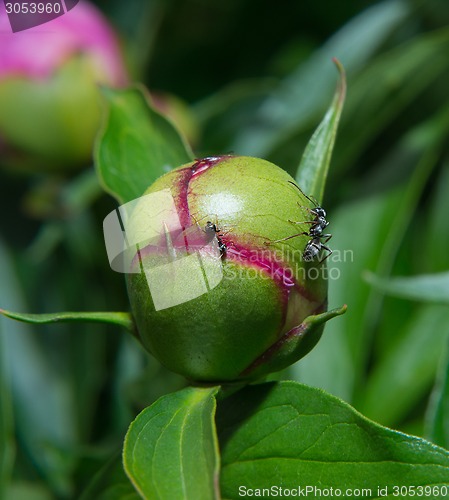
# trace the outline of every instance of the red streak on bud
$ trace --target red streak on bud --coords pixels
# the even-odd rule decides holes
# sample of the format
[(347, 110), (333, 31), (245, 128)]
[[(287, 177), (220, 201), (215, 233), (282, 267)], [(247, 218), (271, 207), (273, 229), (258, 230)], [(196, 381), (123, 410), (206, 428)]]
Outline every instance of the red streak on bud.
[(190, 211), (188, 203), (188, 199), (189, 185), (191, 180), (194, 173), (193, 167), (189, 167), (180, 171), (178, 181), (177, 179), (178, 190), (177, 197), (175, 202), (178, 212), (179, 219), (181, 224), (183, 228), (188, 228), (191, 224), (191, 218)]
[(208, 157), (201, 159), (197, 159), (193, 165), (180, 170), (177, 182), (178, 191), (177, 195), (176, 204), (181, 224), (185, 229), (191, 226), (194, 222), (191, 217), (189, 205), (189, 196), (195, 193), (190, 193), (190, 184), (192, 180), (220, 162), (231, 157), (230, 155), (224, 155), (220, 156)]
[[(195, 194), (190, 191), (192, 179), (201, 174), (224, 159), (232, 157), (226, 154), (221, 156), (208, 157), (201, 159), (197, 159), (193, 164), (178, 171), (178, 176), (172, 194), (179, 219), (180, 225), (179, 229), (171, 231), (169, 237), (174, 248), (189, 251), (201, 248), (208, 244), (214, 235), (207, 235), (191, 217), (189, 203), (189, 197)], [(132, 265), (135, 265), (137, 258), (141, 259), (147, 255), (152, 254), (156, 254), (167, 250), (167, 243), (163, 231), (163, 227), (161, 223), (161, 231), (160, 238), (148, 244), (145, 248), (139, 249), (138, 255), (135, 256)]]
[(227, 259), (240, 262), (245, 267), (251, 267), (267, 274), (276, 284), (280, 291), (281, 297), (282, 319), (281, 325), (285, 325), (289, 304), (289, 298), (292, 290), (296, 290), (302, 297), (311, 302), (316, 301), (304, 288), (297, 283), (293, 271), (288, 267), (277, 261), (261, 256), (260, 252), (257, 248), (251, 249), (235, 244), (235, 242), (229, 243), (225, 241), (227, 246), (226, 257)]
[(224, 237), (223, 240), (227, 245), (227, 257), (233, 260), (242, 262), (245, 266), (249, 266), (264, 271), (280, 286), (288, 292), (294, 288), (306, 299), (310, 301), (317, 301), (305, 289), (298, 284), (295, 278), (293, 270), (279, 262), (262, 256), (260, 250), (256, 248), (249, 248), (239, 245), (234, 242), (228, 242)]
[(199, 175), (213, 166), (220, 162), (224, 160), (233, 157), (230, 155), (223, 155), (219, 156), (208, 157), (201, 159), (197, 159), (194, 164), (190, 167), (192, 171), (192, 177)]
[(228, 253), (233, 260), (241, 261), (246, 265), (249, 263), (253, 265), (250, 267), (258, 268), (266, 272), (275, 280), (287, 288), (295, 287), (295, 283), (292, 271), (288, 268), (283, 267), (276, 262), (261, 257), (257, 249), (251, 249), (236, 245), (235, 243), (229, 244)]

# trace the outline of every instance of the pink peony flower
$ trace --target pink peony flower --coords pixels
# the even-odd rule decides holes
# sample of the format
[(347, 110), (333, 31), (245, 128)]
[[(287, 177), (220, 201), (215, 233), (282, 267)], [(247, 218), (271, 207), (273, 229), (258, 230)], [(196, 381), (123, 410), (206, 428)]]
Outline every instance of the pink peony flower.
[(3, 2), (0, 2), (0, 79), (20, 76), (41, 79), (49, 78), (57, 68), (75, 54), (87, 54), (97, 69), (101, 82), (116, 86), (124, 85), (128, 77), (124, 67), (116, 35), (106, 20), (98, 9), (85, 1), (81, 2), (65, 14), (49, 22), (18, 33), (13, 33), (5, 9)]
[(61, 171), (88, 165), (91, 161), (94, 140), (100, 123), (101, 111), (101, 97), (98, 84), (115, 87), (125, 85), (128, 78), (117, 37), (105, 18), (95, 7), (84, 0), (57, 18), (34, 27), (13, 33), (4, 3), (0, 3), (0, 164), (15, 170), (30, 171)]

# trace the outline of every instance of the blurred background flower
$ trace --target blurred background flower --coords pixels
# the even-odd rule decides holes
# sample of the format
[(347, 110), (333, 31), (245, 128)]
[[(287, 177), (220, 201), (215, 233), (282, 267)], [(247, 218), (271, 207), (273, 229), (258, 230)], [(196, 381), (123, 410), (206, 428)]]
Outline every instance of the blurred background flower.
[(100, 121), (100, 100), (99, 85), (122, 86), (129, 80), (117, 37), (107, 20), (95, 6), (83, 1), (72, 10), (51, 22), (13, 34), (2, 2), (0, 5), (0, 109), (1, 163), (14, 168), (32, 170), (64, 170), (89, 164), (94, 140)]

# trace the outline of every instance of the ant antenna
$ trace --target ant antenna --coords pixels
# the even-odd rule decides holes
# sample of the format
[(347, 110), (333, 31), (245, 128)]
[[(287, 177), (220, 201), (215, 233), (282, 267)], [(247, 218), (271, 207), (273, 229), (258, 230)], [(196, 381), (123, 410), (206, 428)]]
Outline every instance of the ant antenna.
[(295, 187), (316, 207), (318, 207), (320, 206), (316, 199), (305, 194), (299, 186), (295, 183), (291, 181), (289, 181), (287, 182), (291, 184)]

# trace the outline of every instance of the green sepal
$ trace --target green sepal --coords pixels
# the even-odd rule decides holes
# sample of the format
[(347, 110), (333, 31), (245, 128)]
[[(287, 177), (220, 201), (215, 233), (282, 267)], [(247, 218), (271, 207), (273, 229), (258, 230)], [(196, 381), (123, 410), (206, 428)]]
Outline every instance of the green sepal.
[(315, 346), (322, 334), (324, 323), (333, 318), (346, 313), (347, 305), (316, 315), (309, 316), (299, 325), (291, 330), (272, 346), (244, 371), (242, 375), (247, 376), (252, 379), (258, 378), (272, 372), (278, 371), (283, 369), (294, 363), (303, 357)]
[(323, 196), (333, 149), (346, 94), (346, 78), (344, 68), (338, 60), (334, 59), (333, 61), (338, 69), (340, 77), (332, 102), (326, 114), (310, 139), (306, 147), (296, 174), (296, 179), (298, 184), (305, 193), (316, 198), (320, 204)]

